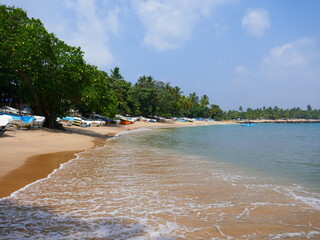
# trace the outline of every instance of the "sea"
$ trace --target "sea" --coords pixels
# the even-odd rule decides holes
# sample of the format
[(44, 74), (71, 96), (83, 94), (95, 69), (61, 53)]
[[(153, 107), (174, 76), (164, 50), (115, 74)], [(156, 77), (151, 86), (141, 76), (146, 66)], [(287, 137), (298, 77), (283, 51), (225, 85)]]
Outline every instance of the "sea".
[(105, 146), (78, 153), (77, 157), (63, 164), (46, 178), (37, 181), (0, 200), (0, 239), (139, 239), (162, 240), (187, 239), (320, 239), (320, 124), (273, 124), (269, 123), (245, 127), (237, 124), (138, 129), (126, 132), (106, 141)]

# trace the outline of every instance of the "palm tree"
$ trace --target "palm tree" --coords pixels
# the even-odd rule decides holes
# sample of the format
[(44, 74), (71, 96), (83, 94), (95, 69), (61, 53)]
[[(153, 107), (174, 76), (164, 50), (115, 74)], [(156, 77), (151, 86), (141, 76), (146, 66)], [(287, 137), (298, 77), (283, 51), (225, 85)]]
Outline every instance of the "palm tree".
[(191, 103), (190, 99), (183, 95), (182, 94), (179, 100), (180, 105), (184, 110), (188, 110), (192, 108), (192, 101)]
[(209, 97), (207, 95), (203, 95), (200, 100), (200, 105), (203, 107), (205, 107), (209, 105)]
[(121, 80), (123, 80), (124, 79), (122, 75), (121, 76), (119, 67), (115, 67), (112, 71), (111, 69), (111, 75), (110, 77), (114, 79)]
[(169, 90), (171, 94), (174, 98), (174, 99), (179, 100), (180, 98), (182, 93), (180, 88), (176, 86), (177, 87), (173, 87), (175, 88), (168, 86), (170, 87)]
[(192, 105), (192, 107), (196, 106), (198, 104), (199, 100), (199, 98), (195, 92), (191, 93), (190, 92), (189, 97), (190, 101)]
[(137, 86), (147, 88), (153, 88), (154, 86), (154, 80), (152, 76), (144, 76), (146, 75), (142, 76), (139, 78), (137, 83), (136, 84)]

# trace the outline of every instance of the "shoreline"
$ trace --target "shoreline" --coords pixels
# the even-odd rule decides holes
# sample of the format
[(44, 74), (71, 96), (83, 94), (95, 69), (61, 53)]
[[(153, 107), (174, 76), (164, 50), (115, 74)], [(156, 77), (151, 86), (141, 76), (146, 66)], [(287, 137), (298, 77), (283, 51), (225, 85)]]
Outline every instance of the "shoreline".
[(137, 122), (130, 125), (109, 125), (102, 127), (97, 127), (83, 128), (75, 126), (69, 127), (65, 127), (67, 131), (59, 130), (55, 130), (43, 128), (34, 130), (9, 130), (0, 138), (2, 149), (0, 153), (0, 162), (1, 166), (0, 173), (0, 198), (7, 197), (16, 191), (38, 180), (46, 177), (61, 165), (75, 158), (77, 153), (90, 149), (106, 145), (106, 140), (115, 136), (120, 133), (131, 130), (141, 128), (148, 128), (157, 127), (161, 128), (170, 127), (215, 125), (226, 124), (236, 124), (229, 121), (213, 122), (197, 122), (153, 123)]
[(240, 123), (245, 123), (249, 122), (254, 123), (284, 123), (282, 124), (289, 123), (320, 123), (320, 119), (276, 119), (274, 120), (267, 119), (263, 120), (242, 120), (237, 122)]

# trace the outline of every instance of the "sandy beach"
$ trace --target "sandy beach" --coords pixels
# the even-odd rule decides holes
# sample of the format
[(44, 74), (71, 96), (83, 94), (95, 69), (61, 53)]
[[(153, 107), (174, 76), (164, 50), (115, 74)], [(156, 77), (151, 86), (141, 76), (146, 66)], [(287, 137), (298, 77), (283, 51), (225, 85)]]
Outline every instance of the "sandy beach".
[(49, 129), (45, 128), (33, 130), (8, 130), (4, 135), (0, 137), (1, 146), (0, 157), (0, 197), (5, 197), (28, 184), (45, 177), (50, 174), (53, 170), (59, 168), (60, 164), (76, 157), (76, 153), (98, 146), (102, 146), (108, 138), (112, 137), (121, 132), (139, 128), (150, 127), (163, 127), (186, 126), (198, 125), (219, 124), (229, 124), (232, 122), (203, 122), (197, 121), (192, 123), (188, 122), (162, 123), (154, 123), (136, 122), (130, 125), (108, 125), (104, 127), (95, 127), (83, 128), (75, 126), (66, 127), (66, 131)]

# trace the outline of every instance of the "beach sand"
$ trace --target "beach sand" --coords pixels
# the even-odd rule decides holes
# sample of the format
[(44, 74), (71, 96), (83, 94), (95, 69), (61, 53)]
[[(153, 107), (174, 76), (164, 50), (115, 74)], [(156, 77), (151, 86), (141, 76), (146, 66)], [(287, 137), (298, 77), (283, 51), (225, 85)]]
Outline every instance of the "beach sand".
[(150, 127), (163, 127), (186, 126), (198, 125), (221, 124), (230, 124), (233, 122), (205, 122), (197, 121), (192, 123), (188, 122), (162, 123), (154, 123), (136, 122), (130, 125), (109, 125), (102, 127), (95, 127), (83, 128), (75, 126), (66, 127), (66, 131), (60, 130), (55, 130), (43, 128), (34, 130), (7, 130), (4, 135), (0, 137), (1, 148), (0, 155), (0, 197), (4, 197), (8, 196), (15, 191), (39, 179), (46, 177), (55, 169), (59, 168), (60, 164), (68, 161), (76, 157), (76, 153), (98, 146), (103, 146), (108, 138), (110, 138), (121, 132), (139, 128)]

